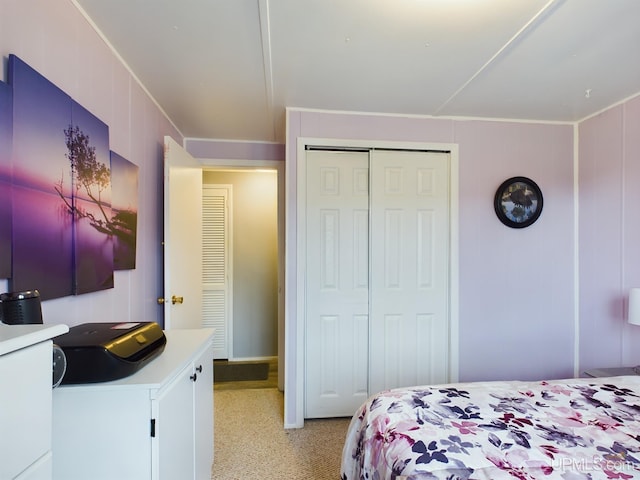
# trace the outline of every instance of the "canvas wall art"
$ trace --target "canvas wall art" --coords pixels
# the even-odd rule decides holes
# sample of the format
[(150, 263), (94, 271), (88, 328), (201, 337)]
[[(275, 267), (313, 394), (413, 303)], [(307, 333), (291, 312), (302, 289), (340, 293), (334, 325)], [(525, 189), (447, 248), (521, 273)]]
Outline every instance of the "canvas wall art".
[(13, 228), (12, 239), (13, 261), (10, 289), (14, 291), (39, 289), (42, 300), (71, 295), (73, 291), (73, 236), (72, 217), (66, 203), (72, 205), (71, 168), (68, 161), (64, 132), (69, 126), (71, 119), (71, 98), (61, 90), (13, 54), (9, 59), (9, 82), (13, 89), (13, 199), (12, 216)]
[(71, 120), (64, 132), (65, 143), (67, 147), (66, 157), (71, 169), (71, 176), (73, 207), (70, 211), (73, 220), (74, 256), (74, 294), (82, 294), (109, 288), (113, 288), (113, 237), (111, 227), (112, 220), (109, 133), (108, 126), (76, 102), (72, 100)]
[(0, 82), (0, 278), (8, 278), (11, 273), (11, 235), (12, 181), (11, 156), (12, 148), (12, 92), (10, 86), (3, 82)]
[(13, 94), (12, 119), (11, 188), (13, 201), (10, 213), (12, 228), (10, 289), (14, 291), (38, 289), (43, 300), (104, 290), (114, 286), (114, 269), (135, 268), (135, 258), (137, 214), (137, 167), (120, 156), (113, 163), (109, 143), (109, 128), (106, 124), (15, 55), (9, 57), (9, 81)]
[(116, 153), (111, 151), (112, 207), (113, 214), (112, 227), (114, 242), (114, 249), (113, 253), (115, 270), (121, 270), (134, 269), (136, 264), (137, 221), (138, 211), (138, 175), (139, 167)]

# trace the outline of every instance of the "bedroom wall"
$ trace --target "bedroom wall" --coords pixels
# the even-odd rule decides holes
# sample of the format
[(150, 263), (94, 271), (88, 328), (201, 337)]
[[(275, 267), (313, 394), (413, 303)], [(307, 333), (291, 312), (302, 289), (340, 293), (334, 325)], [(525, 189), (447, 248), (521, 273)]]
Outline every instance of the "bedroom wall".
[[(503, 122), (455, 121), (453, 142), (460, 145), (460, 317), (459, 322), (460, 380), (566, 378), (574, 375), (575, 320), (574, 315), (574, 204), (573, 127), (568, 125), (532, 124)], [(498, 186), (504, 179), (520, 175), (531, 177), (542, 190), (544, 201), (543, 211), (537, 222), (525, 229), (509, 229), (499, 222), (493, 210), (493, 197)]]
[[(298, 137), (382, 140), (416, 142), (454, 143), (459, 145), (459, 377), (462, 381), (501, 379), (531, 379), (572, 377), (574, 372), (574, 343), (576, 338), (574, 308), (574, 175), (573, 126), (565, 124), (520, 123), (507, 121), (445, 120), (430, 118), (358, 114), (290, 109), (288, 113), (287, 159), (288, 273), (295, 272), (295, 188)], [(504, 179), (517, 175), (528, 176), (538, 183), (544, 195), (544, 209), (539, 220), (527, 229), (510, 229), (501, 224), (494, 213), (493, 200), (496, 189)], [(287, 342), (289, 378), (286, 388), (294, 389), (301, 373), (296, 369), (295, 326), (289, 332)], [(287, 282), (287, 307), (295, 313), (294, 279), (289, 275)], [(287, 421), (295, 424), (295, 401), (290, 396), (286, 400)]]
[[(26, 1), (0, 1), (0, 53), (2, 57), (2, 81), (7, 81), (7, 57), (13, 52), (110, 126), (110, 149), (139, 166), (139, 205), (137, 265), (135, 270), (115, 272), (115, 288), (95, 293), (50, 300), (42, 303), (44, 322), (73, 325), (87, 322), (162, 321), (162, 308), (156, 304), (157, 297), (162, 295), (162, 181), (163, 135), (171, 135), (178, 143), (182, 143), (182, 136), (163, 114), (71, 1), (32, 0)], [(8, 291), (8, 282), (0, 278), (0, 292)]]
[(640, 180), (640, 100), (639, 96), (580, 123), (578, 130), (579, 140), (579, 212), (580, 229), (579, 233), (580, 285), (579, 299), (580, 317), (580, 370), (601, 367), (631, 366), (640, 364), (640, 327), (626, 324), (628, 293), (629, 288), (640, 286)]

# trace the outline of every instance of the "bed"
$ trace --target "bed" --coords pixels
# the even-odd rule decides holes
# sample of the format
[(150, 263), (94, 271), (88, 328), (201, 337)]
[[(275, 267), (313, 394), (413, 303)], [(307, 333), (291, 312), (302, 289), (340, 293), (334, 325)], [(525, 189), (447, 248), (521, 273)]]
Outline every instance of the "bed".
[(506, 479), (621, 479), (640, 478), (640, 376), (613, 377), (532, 382), (480, 382), (416, 387), (384, 391), (369, 398), (352, 417), (343, 449), (341, 480)]

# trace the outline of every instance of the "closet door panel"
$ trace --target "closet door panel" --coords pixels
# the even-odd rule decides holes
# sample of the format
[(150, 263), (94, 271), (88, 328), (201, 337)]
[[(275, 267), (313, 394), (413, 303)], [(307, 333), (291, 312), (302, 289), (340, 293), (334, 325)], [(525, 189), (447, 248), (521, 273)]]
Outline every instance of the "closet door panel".
[(311, 152), (307, 153), (306, 217), (307, 263), (306, 286), (305, 362), (305, 418), (314, 418), (338, 416), (351, 416), (368, 395), (368, 333), (369, 245), (368, 182), (368, 154), (349, 152)]
[(371, 155), (371, 226), (370, 353), (370, 393), (389, 388), (443, 382), (447, 380), (449, 345), (448, 297), (449, 293), (449, 163), (447, 154), (424, 152), (386, 151), (373, 151)]
[[(402, 288), (403, 279), (402, 248), (405, 243), (402, 229), (405, 222), (403, 215), (403, 211), (396, 209), (387, 209), (384, 213), (384, 243), (385, 247), (383, 251), (384, 255), (384, 269), (382, 273), (383, 277), (379, 279), (383, 281), (386, 289), (398, 289)], [(374, 235), (380, 235), (377, 231)]]
[[(425, 342), (432, 342), (438, 337), (433, 330), (435, 326), (433, 315), (417, 315), (414, 321), (398, 314), (385, 314), (384, 319), (383, 351), (385, 368), (382, 372), (383, 377), (381, 381), (387, 385), (403, 385), (407, 386), (424, 384), (423, 378), (437, 378), (439, 372), (434, 370), (438, 367), (437, 362), (424, 362), (423, 351), (438, 351), (438, 346), (430, 343), (425, 346)], [(371, 355), (377, 355), (378, 350), (374, 350)], [(372, 389), (371, 393), (378, 391)]]

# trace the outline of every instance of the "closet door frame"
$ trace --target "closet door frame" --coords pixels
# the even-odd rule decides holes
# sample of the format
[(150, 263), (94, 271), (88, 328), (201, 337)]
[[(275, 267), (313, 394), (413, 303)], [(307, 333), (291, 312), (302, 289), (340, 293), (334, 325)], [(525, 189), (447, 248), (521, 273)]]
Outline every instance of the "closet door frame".
[[(294, 258), (289, 258), (292, 252), (287, 248), (287, 265), (294, 265), (294, 272), (288, 270), (289, 275), (295, 272), (295, 282), (288, 283), (295, 288), (287, 290), (287, 296), (293, 295), (296, 311), (290, 311), (288, 302), (285, 308), (285, 346), (295, 345), (295, 353), (285, 354), (285, 428), (298, 428), (304, 425), (305, 322), (306, 302), (306, 220), (305, 209), (306, 187), (306, 146), (365, 149), (391, 149), (447, 152), (450, 156), (449, 194), (450, 220), (450, 245), (449, 324), (450, 328), (449, 347), (449, 381), (458, 382), (459, 359), (458, 336), (459, 270), (459, 253), (458, 242), (459, 220), (458, 202), (459, 197), (458, 144), (439, 143), (336, 139), (327, 138), (297, 137), (297, 159), (294, 172), (296, 189), (295, 209), (295, 235), (296, 241)], [(295, 424), (290, 423), (291, 417), (295, 417)]]

